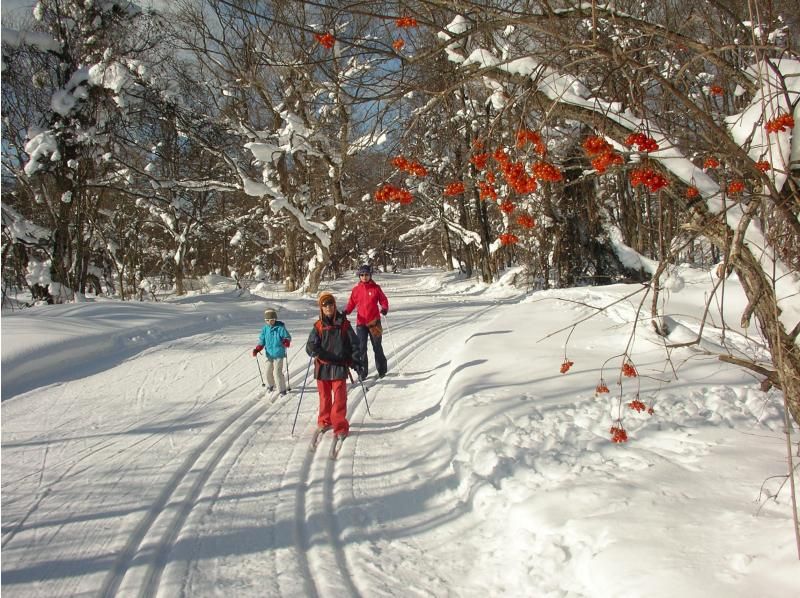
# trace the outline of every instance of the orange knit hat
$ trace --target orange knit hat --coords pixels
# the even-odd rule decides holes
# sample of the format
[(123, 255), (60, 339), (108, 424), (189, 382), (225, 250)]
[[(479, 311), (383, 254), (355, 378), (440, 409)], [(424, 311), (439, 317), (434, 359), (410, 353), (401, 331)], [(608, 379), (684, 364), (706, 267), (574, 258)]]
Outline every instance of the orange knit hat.
[(318, 303), (320, 310), (320, 319), (324, 316), (322, 306), (325, 303), (329, 301), (333, 301), (335, 307), (336, 303), (335, 298), (331, 292), (325, 291), (320, 294), (318, 299)]

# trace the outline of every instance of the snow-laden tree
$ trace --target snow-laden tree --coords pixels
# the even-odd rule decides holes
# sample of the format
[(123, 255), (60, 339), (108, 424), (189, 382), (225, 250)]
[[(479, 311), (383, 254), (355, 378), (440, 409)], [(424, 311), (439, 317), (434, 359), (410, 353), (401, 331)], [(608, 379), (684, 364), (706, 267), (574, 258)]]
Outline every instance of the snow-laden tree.
[[(371, 37), (371, 19), (342, 13), (337, 6), (297, 2), (233, 3), (213, 0), (201, 6), (186, 2), (177, 7), (179, 27), (174, 32), (189, 55), (184, 66), (197, 80), (206, 82), (212, 105), (209, 116), (231, 136), (227, 146), (213, 146), (214, 150), (225, 156), (230, 174), (247, 195), (262, 198), (270, 214), (285, 218), (285, 227), (272, 236), (275, 242), (284, 246), (284, 276), (287, 289), (317, 290), (324, 270), (339, 256), (331, 256), (331, 247), (336, 245), (343, 229), (343, 221), (361, 195), (354, 193), (346, 175), (351, 164), (376, 141), (371, 129), (378, 123), (373, 114), (375, 100), (362, 97), (365, 93), (373, 96), (383, 77), (375, 67), (385, 57), (357, 43)], [(187, 128), (187, 136), (195, 133)]]
[[(615, 240), (620, 259), (628, 265), (635, 261), (655, 274), (654, 292), (665, 269), (685, 254), (685, 249), (696, 237), (712, 242), (721, 257), (720, 276), (736, 271), (751, 301), (741, 319), (757, 318), (772, 357), (772, 364), (748, 363), (782, 389), (794, 419), (800, 422), (800, 323), (798, 267), (800, 263), (800, 197), (797, 178), (798, 145), (794, 124), (800, 115), (800, 65), (785, 17), (755, 2), (732, 5), (679, 3), (655, 6), (648, 3), (552, 3), (535, 1), (515, 4), (513, 10), (504, 3), (481, 2), (481, 9), (452, 16), (447, 23), (427, 22), (440, 30), (442, 50), (456, 66), (464, 81), (482, 81), (500, 114), (523, 108), (528, 125), (538, 123), (537, 131), (572, 130), (587, 154), (580, 179), (592, 179), (600, 193), (614, 177), (617, 193), (632, 193), (653, 215), (639, 226), (653, 225), (654, 241), (647, 249), (660, 267), (653, 267), (624, 244), (611, 204), (601, 205), (595, 214), (608, 237)], [(407, 3), (406, 9), (422, 23), (427, 14), (424, 4)], [(653, 315), (658, 331), (668, 333), (667, 325)], [(748, 362), (739, 356), (729, 355), (725, 358)], [(680, 219), (670, 224), (663, 216)]]
[(3, 31), (3, 118), (11, 126), (4, 130), (4, 169), (15, 177), (14, 188), (18, 204), (24, 214), (36, 213), (37, 219), (51, 231), (48, 249), (51, 271), (42, 279), (58, 302), (82, 293), (99, 266), (96, 252), (103, 249), (96, 230), (102, 206), (115, 199), (109, 191), (110, 182), (118, 177), (114, 157), (119, 151), (118, 128), (129, 108), (120, 92), (126, 81), (142, 70), (138, 59), (150, 49), (158, 29), (148, 15), (131, 2), (109, 0), (89, 3), (75, 0), (41, 0), (34, 6), (32, 26), (28, 29)]
[[(512, 30), (472, 29), (468, 17), (419, 12), (413, 28), (403, 36), (410, 42), (404, 49), (406, 86), (414, 92), (403, 95), (399, 102), (409, 113), (395, 164), (400, 164), (391, 180), (390, 192), (397, 184), (414, 198), (405, 212), (420, 223), (404, 240), (440, 238), (448, 263), (456, 262), (469, 276), (475, 269), (486, 283), (495, 279), (503, 266), (523, 260), (531, 264), (533, 275), (548, 283), (567, 285), (589, 281), (605, 281), (640, 275), (620, 261), (594, 215), (599, 211), (594, 188), (583, 181), (580, 143), (574, 139), (581, 132), (579, 123), (560, 118), (545, 118), (522, 98), (514, 102), (516, 96), (525, 93), (524, 83), (496, 79), (462, 66), (464, 51), (478, 43), (486, 44), (501, 57), (517, 44), (527, 48), (527, 39)], [(403, 162), (423, 166), (428, 173), (422, 178)], [(435, 35), (438, 23), (447, 23), (447, 30)], [(445, 52), (439, 46), (446, 41)], [(430, 56), (422, 62), (418, 56)]]

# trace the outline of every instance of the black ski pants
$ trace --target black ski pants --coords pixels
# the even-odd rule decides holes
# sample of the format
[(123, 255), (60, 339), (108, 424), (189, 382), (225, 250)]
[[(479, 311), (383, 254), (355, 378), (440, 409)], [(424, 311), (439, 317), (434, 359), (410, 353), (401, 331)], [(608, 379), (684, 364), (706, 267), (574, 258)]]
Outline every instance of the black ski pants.
[(387, 361), (382, 346), (382, 336), (374, 336), (369, 332), (369, 328), (364, 325), (357, 325), (356, 330), (359, 341), (359, 359), (364, 367), (364, 375), (368, 375), (368, 366), (369, 364), (367, 352), (367, 343), (368, 337), (371, 342), (375, 358), (376, 366), (379, 376), (385, 375), (387, 371)]

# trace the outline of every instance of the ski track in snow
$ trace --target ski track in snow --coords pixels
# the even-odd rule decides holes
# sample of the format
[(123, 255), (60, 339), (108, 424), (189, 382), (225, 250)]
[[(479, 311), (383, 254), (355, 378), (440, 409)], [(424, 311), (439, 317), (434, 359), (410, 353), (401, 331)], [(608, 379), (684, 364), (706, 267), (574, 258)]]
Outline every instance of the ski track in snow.
[[(203, 486), (221, 459), (230, 448), (237, 436), (265, 411), (261, 398), (252, 400), (215, 430), (184, 462), (165, 487), (149, 511), (147, 516), (132, 534), (111, 574), (104, 583), (100, 593), (104, 596), (114, 596), (125, 583), (135, 559), (141, 562), (139, 555), (146, 546), (152, 557), (145, 559), (147, 569), (137, 577), (141, 577), (139, 596), (155, 596), (161, 574), (165, 568), (170, 551)], [(173, 502), (180, 507), (172, 509), (173, 514), (164, 509)], [(157, 535), (152, 541), (148, 541), (149, 535)]]
[[(675, 463), (690, 473), (698, 455), (710, 449), (683, 429), (663, 430), (658, 436), (641, 434), (638, 453), (621, 452), (605, 444), (594, 450), (584, 450), (606, 434), (608, 405), (580, 390), (566, 408), (561, 394), (543, 391), (563, 378), (540, 377), (535, 388), (511, 399), (493, 379), (474, 384), (455, 428), (446, 427), (451, 396), (484, 358), (472, 341), (496, 348), (513, 323), (493, 318), (492, 310), (506, 301), (425, 292), (415, 277), (399, 277), (385, 287), (393, 307), (385, 326), (384, 348), (389, 358), (389, 373), (382, 381), (374, 379), (374, 356), (369, 349), (373, 378), (348, 388), (351, 432), (336, 461), (328, 457), (333, 435), (326, 432), (314, 454), (307, 449), (316, 421), (318, 396), (303, 345), (316, 311), (313, 300), (295, 301), (288, 325), (296, 341), (288, 359), (290, 395), (267, 395), (249, 353), (259, 325), (244, 324), (245, 317), (223, 330), (167, 340), (81, 380), (62, 382), (10, 397), (3, 410), (15, 425), (4, 428), (3, 525), (3, 591), (8, 596), (199, 596), (449, 596), (466, 587), (476, 595), (501, 595), (507, 579), (533, 579), (537, 588), (557, 593), (565, 576), (580, 594), (580, 570), (547, 568), (548, 561), (585, 563), (608, 547), (572, 535), (556, 522), (550, 532), (540, 529), (550, 512), (563, 508), (547, 496), (548, 487), (574, 475), (606, 475), (606, 461), (617, 461), (620, 473)], [(545, 513), (526, 522), (526, 534), (508, 541), (527, 542), (531, 560), (507, 567), (503, 552), (469, 550), (503, 527), (481, 528), (482, 504), (491, 505), (493, 485), (512, 475), (502, 467), (511, 445), (529, 456), (524, 484)], [(624, 346), (628, 333), (618, 325), (635, 318), (638, 297), (609, 306), (605, 314), (610, 332), (602, 341)], [(660, 411), (696, 409), (705, 403), (739, 404), (733, 390), (710, 388), (710, 399), (660, 402)], [(605, 296), (580, 289), (570, 309), (578, 319), (593, 313), (591, 302), (607, 303)], [(575, 342), (569, 349), (577, 362), (599, 348)], [(591, 503), (600, 495), (577, 489), (578, 506)], [(551, 358), (552, 348), (528, 350), (527, 359)], [(480, 467), (480, 476), (461, 475), (460, 463)], [(631, 418), (627, 424), (632, 433), (649, 423)], [(614, 499), (611, 510), (625, 511), (628, 499)], [(261, 300), (246, 304), (260, 320)], [(486, 580), (473, 578), (473, 569), (492, 572)], [(492, 320), (475, 334), (474, 320)], [(725, 574), (746, 577), (746, 565)], [(571, 318), (564, 310), (547, 325)], [(717, 417), (739, 417), (731, 407)], [(604, 373), (596, 364), (586, 378)], [(289, 435), (297, 412), (297, 430)], [(710, 416), (701, 410), (698, 423)]]
[[(317, 392), (311, 371), (303, 389), (301, 381), (308, 369), (303, 348), (306, 323), (293, 325), (298, 348), (291, 352), (288, 385), (295, 390), (284, 398), (265, 399), (262, 388), (252, 392), (253, 377), (242, 376), (243, 380), (220, 391), (221, 374), (245, 370), (238, 357), (215, 367), (200, 388), (211, 393), (210, 398), (197, 393), (183, 418), (187, 420), (242, 393), (247, 398), (214, 424), (185, 454), (156, 491), (134, 525), (117, 531), (125, 534), (119, 547), (100, 545), (101, 553), (114, 555), (96, 588), (84, 579), (79, 587), (47, 578), (41, 588), (50, 596), (88, 590), (103, 596), (192, 596), (195, 576), (201, 588), (205, 577), (220, 575), (222, 585), (231, 584), (224, 555), (214, 571), (208, 572), (202, 563), (208, 560), (205, 533), (222, 534), (230, 514), (226, 513), (228, 488), (260, 458), (253, 454), (269, 446), (272, 458), (273, 483), (264, 490), (263, 534), (257, 545), (266, 549), (272, 541), (271, 559), (263, 552), (254, 554), (266, 583), (264, 588), (244, 588), (252, 594), (323, 596), (332, 595), (355, 596), (386, 595), (387, 586), (374, 586), (385, 572), (374, 571), (369, 584), (354, 573), (359, 566), (348, 553), (348, 538), (357, 532), (363, 514), (357, 506), (365, 492), (357, 477), (360, 442), (404, 427), (405, 423), (378, 418), (382, 400), (396, 402), (398, 393), (407, 392), (404, 372), (425, 358), (424, 347), (450, 334), (459, 323), (489, 311), (498, 302), (461, 303), (451, 295), (420, 294), (411, 280), (408, 287), (391, 289), (393, 305), (402, 305), (403, 297), (424, 297), (425, 308), (418, 312), (388, 317), (384, 347), (390, 360), (390, 374), (381, 382), (370, 379), (365, 393), (357, 382), (349, 386), (348, 416), (354, 426), (336, 461), (328, 457), (332, 434), (327, 432), (313, 454), (308, 449), (308, 441), (316, 421)], [(118, 367), (122, 370), (144, 359), (161, 359), (175, 351), (178, 358), (161, 369), (146, 369), (131, 392), (136, 411), (146, 417), (135, 419), (115, 433), (102, 435), (66, 456), (50, 455), (49, 438), (62, 427), (67, 435), (80, 426), (80, 416), (48, 415), (60, 423), (24, 439), (24, 445), (45, 444), (40, 470), (3, 483), (4, 489), (31, 482), (25, 478), (38, 477), (35, 496), (25, 514), (3, 531), (2, 547), (10, 549), (34, 516), (85, 461), (107, 453), (112, 460), (139, 447), (141, 454), (172, 435), (162, 429), (170, 407), (148, 405), (148, 396), (169, 392), (170, 387), (193, 375), (191, 356), (213, 342), (235, 346), (251, 342), (252, 329), (240, 334), (206, 334), (170, 341), (147, 349)], [(298, 393), (304, 393), (303, 416), (311, 424), (299, 426), (294, 439), (287, 440), (288, 422), (294, 418)], [(415, 571), (393, 571), (395, 587), (416, 588)], [(51, 386), (48, 392), (63, 392), (71, 406), (77, 399), (70, 386), (93, 383), (87, 380)], [(403, 326), (416, 331), (420, 325), (428, 330), (424, 338), (403, 339)], [(79, 506), (59, 504), (53, 508), (67, 509), (66, 517), (81, 518)], [(9, 596), (27, 585), (17, 579), (18, 585), (3, 585)], [(153, 431), (138, 438), (127, 435), (152, 426)], [(61, 473), (45, 483), (45, 471)], [(382, 464), (389, 471), (394, 465), (387, 461)], [(215, 519), (218, 512), (224, 516), (219, 523)], [(441, 395), (431, 399), (438, 406)], [(370, 417), (365, 398), (374, 414)], [(420, 414), (423, 419), (436, 411)]]
[[(374, 594), (370, 589), (359, 589), (354, 567), (349, 564), (343, 535), (351, 521), (342, 521), (340, 510), (348, 511), (348, 504), (338, 499), (343, 493), (355, 498), (353, 464), (358, 457), (359, 433), (351, 434), (344, 444), (338, 460), (330, 460), (328, 450), (333, 439), (331, 432), (326, 432), (314, 453), (308, 452), (303, 461), (295, 499), (295, 536), (298, 564), (304, 584), (304, 596), (346, 595), (351, 596), (366, 596)], [(392, 355), (392, 373), (385, 380), (398, 375), (412, 361), (421, 345), (447, 333), (462, 319), (472, 318), (490, 308), (486, 307), (477, 313), (471, 311), (455, 320), (431, 325), (425, 338), (412, 341), (396, 352), (384, 345), (385, 350)], [(365, 428), (370, 419), (361, 385), (355, 382), (348, 391), (348, 404), (351, 426), (356, 420)], [(447, 313), (452, 312), (452, 305), (407, 320), (404, 325), (435, 322)], [(365, 397), (371, 405), (377, 402), (386, 382), (371, 380)], [(398, 587), (412, 587), (413, 579), (395, 579)], [(335, 476), (336, 470), (348, 468), (348, 460), (351, 476)], [(320, 535), (325, 537), (324, 543), (317, 540)], [(300, 442), (301, 451), (308, 445)], [(351, 500), (349, 510), (357, 503)], [(349, 487), (344, 480), (350, 479)], [(323, 522), (320, 526), (315, 521)]]
[[(370, 596), (375, 594), (376, 588), (358, 590), (355, 577), (350, 571), (342, 537), (345, 529), (356, 523), (339, 516), (340, 510), (351, 511), (356, 509), (354, 482), (356, 478), (353, 465), (358, 458), (357, 448), (360, 438), (360, 434), (353, 434), (346, 442), (340, 458), (347, 452), (350, 463), (351, 476), (334, 476), (336, 462), (328, 459), (327, 454), (319, 458), (317, 450), (317, 460), (327, 459), (323, 484), (322, 519), (327, 522), (327, 537), (330, 554), (326, 557), (334, 562), (341, 581), (338, 587), (326, 588), (324, 595)], [(457, 327), (460, 321), (479, 316), (490, 308), (486, 307), (477, 312), (471, 311), (452, 320), (430, 326), (425, 338), (412, 341), (395, 353), (394, 367), (400, 371), (412, 364), (421, 345), (443, 336)], [(371, 419), (364, 403), (364, 394), (356, 384), (348, 396), (356, 399), (351, 407), (351, 421), (357, 418), (362, 426), (366, 427)], [(414, 319), (415, 324), (436, 321), (453, 311), (452, 305)], [(405, 576), (401, 570), (394, 575), (395, 587), (414, 588), (417, 584), (412, 572)], [(377, 404), (385, 383), (381, 381), (374, 384), (367, 393), (367, 398), (373, 404)], [(309, 520), (310, 510), (307, 506), (303, 511), (305, 518), (298, 517), (298, 522)], [(347, 503), (343, 500), (337, 501), (336, 497), (347, 495), (352, 499)], [(310, 569), (310, 578), (315, 579), (315, 572)], [(329, 564), (322, 569), (331, 570), (333, 566)], [(348, 464), (342, 463), (343, 470)], [(311, 593), (316, 596), (318, 592)], [(388, 377), (383, 380), (393, 379)]]
[[(294, 500), (293, 563), (274, 564), (275, 570), (273, 580), (288, 577), (279, 573), (284, 566), (297, 571), (302, 583), (302, 594), (306, 596), (323, 596), (332, 595), (361, 596), (372, 595), (373, 589), (359, 588), (354, 566), (349, 563), (343, 535), (351, 521), (341, 521), (340, 510), (349, 508), (339, 497), (344, 493), (354, 498), (353, 481), (355, 476), (351, 475), (349, 487), (336, 473), (337, 469), (353, 468), (353, 464), (358, 458), (358, 446), (360, 435), (356, 432), (347, 439), (338, 460), (330, 460), (328, 450), (333, 439), (331, 432), (326, 433), (314, 453), (308, 451), (309, 432), (315, 424), (315, 408), (312, 414), (312, 424), (295, 444), (282, 475), (281, 487), (295, 487)], [(453, 320), (431, 325), (425, 338), (412, 341), (396, 352), (392, 351), (392, 369), (400, 372), (412, 361), (421, 345), (446, 334), (463, 319), (475, 317), (493, 307), (493, 302), (476, 313), (473, 309)], [(360, 383), (350, 384), (348, 406), (351, 423), (357, 421), (364, 426), (370, 421)], [(445, 314), (454, 312), (451, 304), (431, 312), (410, 318), (405, 324), (435, 322)], [(372, 378), (366, 399), (372, 404), (380, 397), (384, 381), (374, 383)], [(317, 397), (313, 381), (309, 376), (304, 393), (312, 404), (316, 405)], [(284, 401), (280, 407), (287, 421), (295, 408), (294, 402)], [(279, 504), (269, 511), (268, 522), (277, 527)], [(299, 589), (291, 585), (285, 588), (273, 588), (282, 595), (296, 595)], [(400, 572), (400, 579), (394, 579), (399, 587), (413, 587), (415, 581), (410, 577), (404, 581)], [(190, 582), (182, 580), (183, 595), (191, 595)], [(260, 440), (268, 443), (280, 434), (274, 431), (269, 438)], [(301, 374), (298, 369), (291, 377)]]

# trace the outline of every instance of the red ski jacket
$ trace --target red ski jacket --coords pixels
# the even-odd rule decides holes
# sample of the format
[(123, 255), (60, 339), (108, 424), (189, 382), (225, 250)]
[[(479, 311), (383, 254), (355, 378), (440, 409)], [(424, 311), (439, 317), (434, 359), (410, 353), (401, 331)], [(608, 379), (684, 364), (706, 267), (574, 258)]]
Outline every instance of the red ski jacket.
[(344, 310), (345, 315), (349, 315), (352, 311), (357, 310), (357, 314), (356, 325), (365, 325), (379, 318), (380, 314), (379, 308), (387, 313), (389, 308), (388, 300), (379, 285), (371, 279), (366, 282), (361, 281), (353, 287), (347, 304)]

